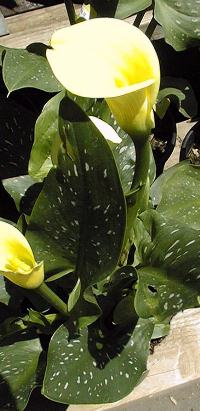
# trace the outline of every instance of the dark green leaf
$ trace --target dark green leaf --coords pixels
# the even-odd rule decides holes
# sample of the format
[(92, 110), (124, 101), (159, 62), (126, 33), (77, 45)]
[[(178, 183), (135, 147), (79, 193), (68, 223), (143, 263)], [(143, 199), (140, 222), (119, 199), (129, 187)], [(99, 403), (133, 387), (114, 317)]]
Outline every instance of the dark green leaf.
[(169, 169), (161, 176), (157, 179), (152, 187), (152, 196), (154, 204), (159, 204), (157, 209), (165, 218), (173, 218), (180, 222), (190, 226), (191, 228), (200, 229), (200, 199), (199, 195), (200, 189), (200, 168), (192, 165), (187, 161), (185, 161)]
[(150, 0), (109, 0), (111, 1), (103, 0), (90, 0), (89, 2), (94, 8), (98, 15), (99, 16), (114, 17), (123, 19), (140, 11), (145, 9), (151, 5), (152, 1)]
[(158, 97), (158, 103), (164, 99), (168, 98), (171, 102), (175, 104), (179, 111), (182, 115), (189, 118), (194, 117), (197, 113), (198, 106), (196, 98), (193, 90), (191, 86), (187, 80), (181, 78), (169, 77), (164, 77), (161, 81), (161, 88)]
[(125, 225), (125, 202), (121, 185), (116, 166), (110, 149), (106, 141), (94, 125), (75, 103), (66, 98), (62, 102), (60, 114), (60, 128), (62, 133), (63, 147), (59, 157), (58, 170), (52, 169), (46, 178), (43, 189), (36, 203), (31, 216), (28, 237), (39, 260), (45, 260), (47, 271), (56, 267), (63, 270), (68, 267), (73, 269), (75, 265), (82, 284), (85, 287), (103, 279), (115, 269), (119, 258), (123, 240)]
[(152, 3), (152, 0), (119, 0), (117, 6), (117, 8), (115, 14), (115, 18), (123, 19), (129, 16), (137, 13), (148, 8)]
[(134, 320), (137, 316), (136, 311), (135, 313), (134, 302), (135, 292), (131, 292), (129, 295), (121, 299), (121, 301), (120, 301), (115, 309), (113, 316), (113, 319), (116, 324), (122, 324), (124, 325), (134, 321)]
[(13, 101), (2, 96), (0, 96), (0, 178), (6, 178), (13, 177), (27, 173), (29, 157), (33, 141), (33, 131), (36, 118), (36, 114), (32, 113)]
[(21, 201), (22, 201), (25, 194), (29, 188), (35, 184), (31, 177), (27, 175), (25, 176), (21, 176), (4, 180), (3, 179), (3, 184), (6, 190), (11, 196), (14, 199), (17, 209), (22, 211), (21, 206)]
[(153, 330), (154, 324), (149, 320), (142, 320), (141, 318), (135, 328), (123, 329), (121, 333), (115, 331), (107, 335), (103, 334), (96, 324), (90, 327), (81, 331), (80, 335), (74, 338), (70, 338), (66, 327), (63, 325), (57, 330), (53, 336), (49, 347), (47, 367), (44, 380), (43, 391), (44, 395), (53, 400), (68, 404), (87, 404), (113, 402), (122, 398), (130, 392), (138, 382), (146, 368), (146, 363), (149, 350), (149, 343)]
[(58, 135), (58, 124), (59, 104), (64, 96), (64, 92), (61, 92), (48, 101), (43, 110), (41, 114), (37, 120), (35, 127), (35, 131), (34, 142), (31, 153), (29, 164), (29, 174), (36, 180), (42, 180), (47, 175), (49, 171), (52, 167), (52, 159), (51, 157), (53, 146), (56, 142)]
[(110, 110), (105, 101), (101, 102), (97, 100), (93, 105), (89, 111), (89, 115), (95, 116), (101, 119), (110, 125), (116, 132), (121, 139), (121, 143), (117, 144), (107, 141), (112, 151), (118, 170), (120, 177), (121, 183), (125, 194), (129, 192), (132, 183), (135, 165), (135, 151), (134, 144), (130, 136), (123, 131), (117, 123), (113, 115)]
[[(23, 298), (23, 293), (20, 288), (16, 286), (7, 280), (5, 278), (3, 275), (0, 275), (0, 303), (6, 305), (8, 314), (9, 314), (9, 309), (16, 314), (16, 310), (18, 310)], [(0, 322), (1, 320), (1, 315), (0, 317)]]
[(168, 319), (179, 311), (186, 308), (199, 306), (200, 282), (200, 240), (199, 231), (193, 229), (174, 220), (167, 219), (155, 211), (151, 210), (143, 213), (140, 217), (143, 227), (143, 231), (139, 222), (136, 228), (136, 243), (139, 255), (140, 268), (138, 270), (138, 285), (136, 290), (135, 307), (139, 316), (146, 318), (153, 317), (158, 323)]
[(80, 296), (80, 298), (78, 294), (76, 297), (78, 297), (76, 301), (74, 301), (76, 304), (74, 309), (72, 313), (71, 314), (71, 318), (76, 326), (77, 329), (87, 328), (86, 327), (96, 321), (100, 316), (102, 312), (93, 293), (93, 291), (91, 287), (87, 287), (84, 291)]
[(10, 336), (13, 334), (17, 334), (18, 332), (23, 330), (27, 328), (27, 327), (24, 323), (21, 318), (17, 317), (10, 317), (9, 315), (9, 317), (2, 322), (1, 321), (0, 328), (0, 341), (2, 341), (9, 336)]
[(0, 359), (1, 357), (0, 366), (1, 381), (0, 390), (0, 405), (1, 409), (4, 407), (8, 409), (12, 409), (20, 411), (24, 410), (27, 404), (30, 395), (33, 389), (37, 384), (37, 370), (39, 358), (42, 350), (38, 337), (26, 335), (26, 331), (18, 334), (17, 338), (15, 334), (15, 341), (13, 342), (11, 338), (5, 340), (3, 345), (0, 346)]
[(200, 22), (200, 3), (198, 3), (198, 0), (190, 2), (186, 2), (185, 0), (180, 0), (176, 1), (172, 0), (155, 0), (155, 17), (158, 22), (162, 25), (164, 32), (166, 41), (171, 45), (178, 51), (182, 50), (191, 46), (198, 46), (200, 43), (200, 30), (199, 26)]
[(40, 89), (47, 92), (57, 92), (63, 89), (62, 85), (60, 84), (54, 76), (46, 58), (46, 52), (47, 46), (41, 43), (37, 43), (28, 46), (27, 50), (21, 49), (7, 49), (6, 52), (3, 63), (3, 78), (6, 86), (9, 92), (10, 93), (18, 89), (30, 87)]

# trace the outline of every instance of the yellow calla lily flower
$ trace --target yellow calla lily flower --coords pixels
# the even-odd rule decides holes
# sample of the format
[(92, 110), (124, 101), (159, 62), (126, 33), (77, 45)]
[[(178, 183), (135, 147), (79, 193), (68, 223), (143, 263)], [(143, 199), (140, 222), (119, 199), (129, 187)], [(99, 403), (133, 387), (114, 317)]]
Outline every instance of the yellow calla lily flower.
[(155, 51), (150, 41), (141, 30), (121, 20), (109, 18), (98, 18), (79, 23), (59, 30), (54, 33), (51, 40), (52, 49), (47, 49), (47, 58), (55, 76), (66, 89), (73, 93), (84, 97), (99, 98), (105, 98), (118, 123), (125, 131), (134, 136), (148, 135), (154, 125), (154, 119), (152, 109), (155, 102), (159, 88), (160, 76), (159, 62)]
[(12, 282), (17, 285), (24, 288), (31, 289), (38, 288), (42, 283), (44, 279), (44, 268), (42, 262), (38, 264), (36, 262), (31, 248), (27, 240), (19, 230), (13, 226), (5, 222), (0, 221), (0, 274), (6, 277)]

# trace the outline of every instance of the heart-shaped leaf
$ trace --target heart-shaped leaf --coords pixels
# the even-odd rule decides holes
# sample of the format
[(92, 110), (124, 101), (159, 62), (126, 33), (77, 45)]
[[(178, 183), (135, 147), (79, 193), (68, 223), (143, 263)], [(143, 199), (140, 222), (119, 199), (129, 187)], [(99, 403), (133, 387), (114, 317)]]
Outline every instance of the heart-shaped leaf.
[(33, 209), (27, 235), (39, 260), (45, 260), (46, 270), (55, 268), (59, 259), (58, 268), (66, 269), (66, 262), (73, 269), (74, 265), (84, 287), (102, 280), (114, 270), (118, 261), (122, 245), (126, 221), (125, 200), (114, 158), (107, 142), (98, 130), (76, 104), (67, 98), (61, 102), (60, 115), (60, 128), (62, 135), (63, 147), (59, 157), (58, 170), (52, 169), (46, 178), (43, 189)]
[(130, 392), (138, 382), (146, 368), (146, 363), (149, 350), (149, 344), (154, 325), (152, 321), (140, 319), (135, 327), (132, 326), (117, 332), (111, 332), (106, 336), (99, 327), (97, 323), (87, 329), (82, 330), (80, 334), (74, 338), (70, 337), (67, 329), (64, 324), (55, 332), (50, 343), (48, 354), (47, 366), (43, 388), (43, 394), (52, 400), (68, 404), (81, 404), (86, 403), (90, 404), (112, 402), (116, 401), (122, 398)]
[(41, 43), (28, 45), (27, 49), (7, 49), (5, 55), (3, 62), (3, 79), (6, 86), (9, 92), (10, 93), (18, 89), (30, 87), (39, 89), (48, 92), (57, 92), (63, 89), (62, 85), (58, 82), (53, 73), (50, 67), (46, 58), (46, 50), (48, 47)]
[(0, 393), (0, 403), (1, 409), (13, 409), (23, 411), (26, 406), (31, 393), (34, 387), (38, 384), (37, 377), (37, 371), (39, 359), (42, 349), (38, 338), (33, 335), (28, 335), (25, 331), (17, 334), (14, 339), (10, 338), (6, 339), (1, 343), (0, 350), (0, 372), (1, 376)]

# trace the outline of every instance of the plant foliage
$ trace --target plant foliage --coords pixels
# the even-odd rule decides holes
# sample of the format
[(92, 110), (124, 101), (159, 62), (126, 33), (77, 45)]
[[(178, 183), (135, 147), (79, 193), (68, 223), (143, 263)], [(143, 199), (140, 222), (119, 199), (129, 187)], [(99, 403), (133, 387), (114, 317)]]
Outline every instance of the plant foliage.
[[(138, 172), (137, 142), (120, 128), (104, 100), (77, 96), (64, 89), (55, 77), (46, 58), (47, 46), (37, 42), (24, 49), (0, 47), (2, 72), (0, 96), (0, 149), (1, 203), (5, 205), (3, 211), (0, 206), (1, 219), (17, 226), (29, 242), (36, 260), (45, 262), (45, 285), (49, 287), (49, 294), (56, 294), (66, 307), (65, 314), (34, 290), (20, 289), (0, 275), (0, 409), (25, 410), (32, 392), (37, 386), (45, 398), (63, 404), (99, 404), (117, 401), (131, 392), (145, 373), (151, 339), (165, 336), (169, 330), (170, 319), (179, 311), (200, 305), (200, 213), (199, 200), (200, 178), (199, 163), (193, 164), (188, 160), (171, 167), (156, 179), (158, 174), (151, 149), (145, 182), (141, 179), (136, 187), (133, 183)], [(200, 1), (190, 2), (166, 0), (92, 0), (84, 3), (91, 6), (93, 17), (109, 16), (122, 19), (135, 15), (137, 21), (141, 20), (146, 11), (153, 10), (153, 23), (162, 25), (165, 41), (177, 51), (199, 46)], [(172, 139), (169, 133), (169, 127), (162, 129), (169, 107), (174, 116), (174, 122), (195, 117), (199, 111), (198, 104), (200, 93), (196, 85), (195, 73), (184, 76), (166, 72), (161, 66), (161, 85), (156, 108), (162, 127), (154, 129), (154, 143), (161, 156), (167, 154)], [(117, 144), (104, 136), (103, 131), (94, 125), (91, 116), (95, 116), (110, 125), (118, 135)], [(163, 39), (157, 47), (162, 49)]]

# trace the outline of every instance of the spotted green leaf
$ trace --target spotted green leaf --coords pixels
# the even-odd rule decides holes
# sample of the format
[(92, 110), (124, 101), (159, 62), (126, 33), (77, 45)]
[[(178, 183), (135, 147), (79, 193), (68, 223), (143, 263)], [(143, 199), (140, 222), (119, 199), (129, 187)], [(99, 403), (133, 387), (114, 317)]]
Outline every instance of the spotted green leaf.
[(38, 89), (48, 92), (57, 92), (63, 89), (61, 85), (54, 76), (52, 71), (47, 61), (46, 56), (46, 51), (47, 47), (46, 45), (39, 43), (28, 45), (27, 49), (7, 49), (5, 55), (3, 62), (3, 79), (9, 93), (22, 88), (32, 87)]
[(69, 198), (63, 179), (63, 173), (59, 170), (51, 169), (46, 179), (42, 190), (36, 201), (31, 214), (27, 231), (26, 236), (32, 247), (35, 257), (37, 261), (44, 261), (45, 265), (45, 271), (48, 276), (56, 274), (60, 272), (69, 272), (74, 270), (75, 266), (75, 253), (77, 249), (77, 230), (73, 229), (71, 224), (72, 218), (75, 219), (75, 216), (72, 217), (72, 212), (76, 210), (71, 203), (72, 199)]
[(27, 236), (33, 247), (35, 255), (38, 256), (38, 260), (45, 260), (46, 269), (56, 270), (57, 261), (59, 269), (66, 269), (66, 264), (72, 268), (76, 268), (77, 273), (85, 287), (101, 280), (111, 273), (117, 265), (122, 245), (126, 221), (124, 196), (115, 162), (109, 146), (104, 138), (78, 106), (66, 97), (61, 104), (59, 121), (63, 145), (58, 161), (58, 168), (50, 171), (45, 181), (43, 189), (33, 209)]
[(108, 139), (108, 143), (113, 153), (120, 177), (120, 178), (124, 193), (127, 194), (130, 190), (131, 185), (132, 183), (135, 165), (135, 151), (134, 144), (131, 138), (128, 134), (123, 131), (116, 121), (105, 101), (96, 100), (88, 111), (87, 115), (92, 115), (97, 117), (101, 119), (110, 125), (116, 132), (121, 139), (121, 143), (117, 144), (112, 143)]
[(113, 402), (122, 398), (130, 392), (138, 382), (146, 368), (146, 363), (149, 350), (149, 343), (153, 330), (153, 321), (140, 319), (135, 327), (131, 326), (123, 330), (115, 329), (107, 335), (103, 334), (97, 323), (87, 329), (82, 330), (81, 334), (71, 339), (64, 324), (56, 331), (51, 340), (48, 353), (47, 364), (43, 387), (43, 394), (52, 400), (68, 404), (81, 404), (86, 403), (90, 404), (99, 403)]
[[(34, 143), (32, 149), (29, 164), (29, 174), (36, 180), (43, 180), (47, 175), (52, 166), (57, 163), (57, 156), (59, 148), (60, 142), (58, 132), (58, 123), (59, 105), (64, 96), (66, 92), (62, 91), (55, 96), (50, 99), (44, 107), (42, 113), (38, 118), (35, 127), (34, 139)], [(91, 107), (94, 103), (94, 99), (85, 98), (74, 95), (68, 92), (70, 98), (78, 104), (83, 110), (87, 112)]]
[(44, 179), (53, 165), (51, 156), (53, 145), (56, 142), (58, 134), (58, 122), (59, 104), (64, 96), (64, 92), (60, 92), (55, 96), (51, 99), (48, 102), (44, 107), (42, 112), (38, 118), (36, 122), (34, 136), (34, 141), (29, 162), (29, 172), (30, 176), (36, 180), (40, 180)]
[(21, 176), (7, 179), (3, 180), (3, 185), (6, 190), (11, 196), (15, 202), (15, 204), (17, 208), (21, 213), (30, 214), (31, 211), (34, 203), (41, 189), (41, 185), (34, 182), (32, 178), (28, 175), (24, 175), (26, 176)]
[(39, 359), (42, 349), (39, 340), (36, 336), (27, 335), (25, 331), (17, 334), (15, 334), (15, 338), (10, 337), (1, 342), (0, 351), (0, 372), (1, 376), (0, 393), (0, 409), (8, 409), (22, 411), (24, 410), (28, 402), (31, 392), (38, 383), (37, 378), (37, 371)]
[(200, 235), (198, 231), (190, 227), (175, 220), (166, 218), (153, 210), (142, 213), (136, 229), (136, 243), (139, 256), (138, 281), (138, 286), (136, 290), (135, 307), (138, 315), (144, 318), (153, 317), (158, 322), (168, 319), (179, 311), (186, 308), (199, 306), (200, 282)]
[(174, 47), (178, 51), (185, 49), (191, 46), (198, 46), (200, 43), (200, 30), (199, 26), (200, 22), (200, 4), (198, 0), (189, 1), (181, 0), (173, 1), (175, 0), (155, 0), (155, 17), (157, 21), (161, 24), (163, 28), (166, 41)]
[(152, 196), (154, 204), (158, 204), (157, 210), (166, 218), (173, 218), (180, 222), (195, 229), (200, 229), (200, 200), (199, 196), (200, 186), (200, 171), (199, 167), (193, 166), (187, 160), (169, 169), (161, 176), (156, 180), (152, 188)]

